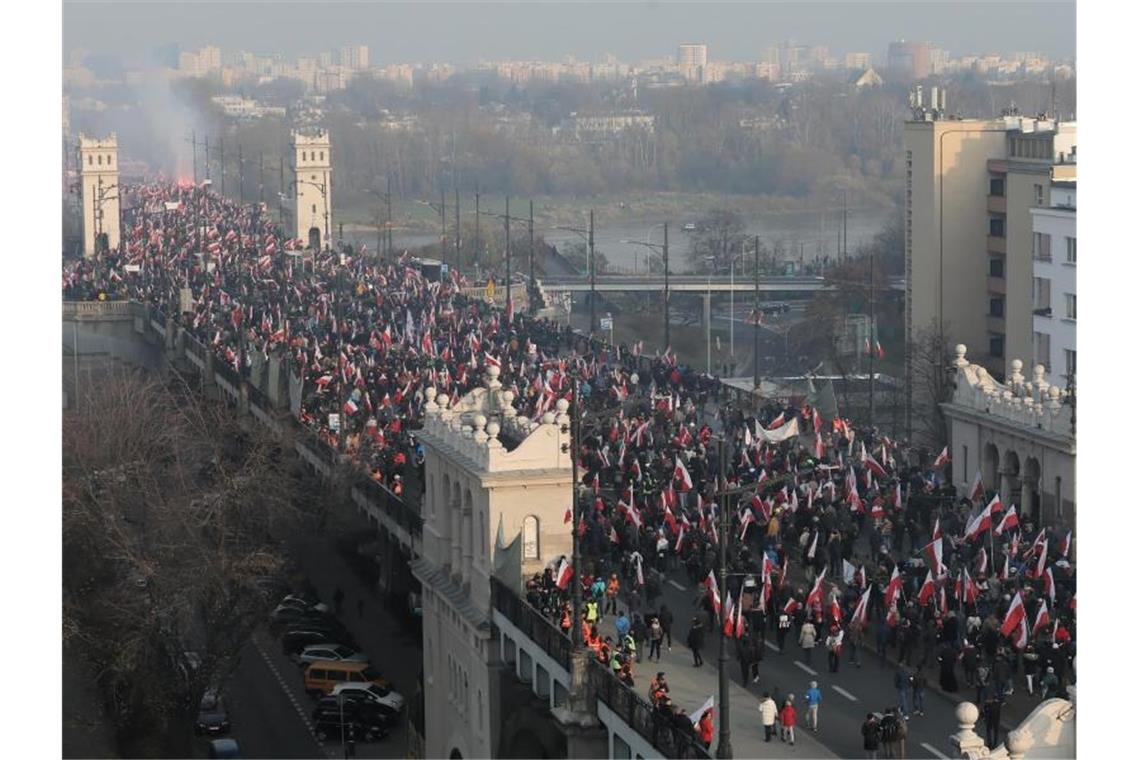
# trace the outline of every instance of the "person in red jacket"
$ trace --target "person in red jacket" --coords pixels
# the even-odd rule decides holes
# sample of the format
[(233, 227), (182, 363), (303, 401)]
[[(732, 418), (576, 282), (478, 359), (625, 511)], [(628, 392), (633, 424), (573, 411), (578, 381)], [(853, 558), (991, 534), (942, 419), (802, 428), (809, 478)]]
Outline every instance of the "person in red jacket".
[(706, 749), (710, 748), (714, 733), (712, 714), (712, 710), (707, 710), (700, 719), (698, 725), (698, 729), (701, 741), (704, 745)]
[(794, 747), (795, 739), (795, 729), (797, 717), (796, 711), (793, 705), (794, 697), (789, 695), (779, 715), (781, 724), (783, 729), (782, 740), (789, 743)]

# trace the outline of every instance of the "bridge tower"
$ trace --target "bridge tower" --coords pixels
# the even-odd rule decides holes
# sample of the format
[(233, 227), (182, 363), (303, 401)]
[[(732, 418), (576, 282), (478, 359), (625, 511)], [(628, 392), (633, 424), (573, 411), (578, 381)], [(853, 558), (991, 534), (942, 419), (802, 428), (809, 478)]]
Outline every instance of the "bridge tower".
[(117, 136), (113, 133), (108, 137), (102, 139), (79, 136), (80, 181), (83, 227), (83, 256), (91, 257), (97, 253), (117, 249), (120, 243), (120, 190), (118, 181)]
[(329, 134), (325, 128), (292, 131), (290, 160), (291, 182), (288, 191), (291, 195), (291, 207), (294, 223), (294, 236), (304, 241), (306, 246), (315, 250), (329, 247), (332, 226), (331, 145)]
[(416, 434), (425, 450), (423, 553), (410, 567), (422, 585), (424, 663), (425, 757), (494, 757), (499, 755), (499, 728), (511, 709), (501, 703), (499, 689), (500, 645), (493, 628), (492, 585), (498, 582), (522, 598), (524, 580), (571, 555), (572, 536), (563, 516), (570, 506), (572, 481), (568, 405), (563, 399), (536, 424), (514, 409), (514, 393), (501, 387), (498, 366), (489, 366), (485, 385), (454, 401), (428, 388), (423, 429)]

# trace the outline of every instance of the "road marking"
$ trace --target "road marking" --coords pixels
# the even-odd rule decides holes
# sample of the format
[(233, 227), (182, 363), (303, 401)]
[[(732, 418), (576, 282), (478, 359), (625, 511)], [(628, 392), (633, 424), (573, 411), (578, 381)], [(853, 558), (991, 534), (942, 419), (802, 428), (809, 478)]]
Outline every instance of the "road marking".
[(920, 744), (923, 748), (930, 752), (937, 757), (946, 760), (950, 760), (949, 756), (941, 752), (937, 749), (928, 743), (924, 742)]
[(301, 706), (293, 691), (289, 687), (275, 665), (262, 647), (257, 635), (255, 633), (251, 638), (255, 648), (277, 681), (282, 690), (301, 718), (304, 725), (315, 741), (326, 753), (331, 758), (335, 758), (338, 754), (324, 744), (317, 736), (308, 715)]
[(841, 687), (833, 684), (831, 688), (854, 703), (859, 700), (852, 694)]
[(674, 580), (669, 578), (668, 583), (674, 587), (678, 590), (683, 592), (686, 591), (686, 588)]
[(812, 675), (818, 675), (818, 672), (813, 669), (800, 661), (797, 660), (793, 663), (802, 670)]
[(778, 646), (770, 641), (765, 640), (766, 647), (775, 652), (779, 652), (780, 651)]

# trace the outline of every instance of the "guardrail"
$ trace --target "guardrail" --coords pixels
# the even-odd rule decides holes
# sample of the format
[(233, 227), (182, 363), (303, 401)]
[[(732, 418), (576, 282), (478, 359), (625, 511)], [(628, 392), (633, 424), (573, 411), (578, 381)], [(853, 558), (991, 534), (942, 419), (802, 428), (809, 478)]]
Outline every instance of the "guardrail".
[(501, 581), (491, 576), (491, 594), (492, 606), (501, 613), (525, 635), (533, 641), (559, 665), (570, 672), (570, 655), (574, 644), (561, 630)]
[(62, 305), (62, 319), (90, 317), (133, 317), (132, 301), (64, 301)]

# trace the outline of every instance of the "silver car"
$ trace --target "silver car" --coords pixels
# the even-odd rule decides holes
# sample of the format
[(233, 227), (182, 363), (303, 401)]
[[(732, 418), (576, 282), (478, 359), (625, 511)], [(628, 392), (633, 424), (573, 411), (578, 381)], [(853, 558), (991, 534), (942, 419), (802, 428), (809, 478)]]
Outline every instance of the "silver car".
[(325, 643), (310, 645), (304, 648), (299, 654), (294, 656), (294, 661), (301, 665), (321, 661), (346, 662), (369, 662), (368, 655), (341, 644)]

